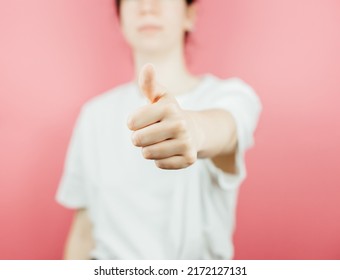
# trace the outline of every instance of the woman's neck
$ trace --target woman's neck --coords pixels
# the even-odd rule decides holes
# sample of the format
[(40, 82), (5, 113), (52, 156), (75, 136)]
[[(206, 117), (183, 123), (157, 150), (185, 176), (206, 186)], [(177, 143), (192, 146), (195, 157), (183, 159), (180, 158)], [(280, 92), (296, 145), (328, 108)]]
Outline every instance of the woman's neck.
[(138, 78), (140, 71), (142, 67), (145, 63), (151, 63), (155, 66), (156, 74), (156, 79), (159, 84), (165, 87), (168, 92), (175, 95), (179, 95), (192, 88), (198, 83), (198, 79), (189, 72), (186, 66), (183, 50), (179, 46), (178, 48), (174, 48), (170, 51), (161, 54), (153, 53), (149, 53), (147, 54), (139, 52), (135, 52), (133, 56), (135, 68), (135, 73), (134, 82), (138, 83)]

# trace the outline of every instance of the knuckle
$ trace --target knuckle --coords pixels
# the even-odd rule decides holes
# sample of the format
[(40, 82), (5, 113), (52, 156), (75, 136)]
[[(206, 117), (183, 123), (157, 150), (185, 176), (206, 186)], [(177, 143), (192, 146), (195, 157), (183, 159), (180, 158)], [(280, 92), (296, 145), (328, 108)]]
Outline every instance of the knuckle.
[(175, 127), (175, 128), (178, 133), (182, 133), (186, 132), (187, 128), (187, 126), (185, 120), (181, 119), (177, 121)]
[(163, 162), (159, 160), (155, 160), (155, 163), (157, 167), (161, 169), (165, 169), (165, 167), (163, 163), (161, 163)]
[(133, 140), (134, 145), (139, 146), (141, 146), (142, 142), (141, 137), (139, 133), (134, 133), (132, 137), (132, 142)]
[(191, 145), (190, 141), (186, 140), (184, 140), (183, 142), (182, 140), (181, 147), (183, 151), (187, 151), (190, 150), (191, 146)]
[(131, 130), (133, 130), (135, 125), (135, 121), (133, 117), (129, 117), (128, 121), (127, 122), (128, 128)]
[(165, 105), (164, 111), (166, 115), (171, 115), (177, 112), (177, 108), (176, 104), (172, 103), (169, 103)]
[(151, 159), (152, 157), (152, 151), (151, 153), (150, 149), (146, 148), (143, 148), (142, 151), (143, 157), (146, 159)]
[(193, 152), (191, 152), (187, 154), (186, 157), (186, 161), (188, 165), (191, 165), (196, 162), (197, 158), (197, 154)]

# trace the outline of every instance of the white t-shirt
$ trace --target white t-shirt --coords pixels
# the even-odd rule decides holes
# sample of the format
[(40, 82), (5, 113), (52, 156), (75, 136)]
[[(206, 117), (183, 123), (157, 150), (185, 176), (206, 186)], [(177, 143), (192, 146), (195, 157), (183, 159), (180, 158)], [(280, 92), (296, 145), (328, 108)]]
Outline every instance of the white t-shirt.
[(176, 98), (181, 108), (189, 110), (201, 110), (213, 108), (224, 108), (232, 114), (237, 125), (238, 149), (236, 157), (237, 174), (229, 174), (216, 167), (210, 158), (199, 159), (192, 165), (186, 168), (177, 170), (166, 170), (158, 168), (153, 161), (145, 159), (142, 155), (141, 149), (133, 145), (131, 141), (132, 131), (127, 128), (127, 117), (138, 108), (148, 103), (134, 83), (126, 83), (92, 99), (83, 106), (77, 121), (68, 150), (64, 171), (56, 197), (58, 202), (68, 208), (87, 208), (93, 225), (93, 235), (96, 245), (90, 256), (99, 259), (232, 259), (234, 255), (233, 236), (235, 221), (235, 211), (239, 186), (246, 175), (244, 156), (246, 149), (253, 145), (253, 135), (261, 109), (261, 102), (251, 87), (238, 78), (221, 79), (211, 74), (204, 74), (199, 85), (194, 89)]

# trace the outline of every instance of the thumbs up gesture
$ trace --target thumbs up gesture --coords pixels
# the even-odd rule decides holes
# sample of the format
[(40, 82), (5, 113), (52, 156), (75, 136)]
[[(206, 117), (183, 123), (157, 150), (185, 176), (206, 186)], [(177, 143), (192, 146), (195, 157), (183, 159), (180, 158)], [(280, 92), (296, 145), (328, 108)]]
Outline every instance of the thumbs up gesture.
[(155, 160), (155, 164), (162, 169), (179, 169), (187, 167), (191, 165), (197, 160), (199, 131), (196, 123), (189, 111), (182, 110), (174, 97), (165, 91), (156, 81), (155, 71), (152, 64), (145, 64), (141, 71), (139, 78), (139, 86), (142, 93), (146, 96), (150, 103), (140, 108), (129, 116), (127, 124), (129, 129), (133, 131), (132, 136), (132, 143), (136, 146), (142, 148), (142, 154), (145, 159), (150, 159)]

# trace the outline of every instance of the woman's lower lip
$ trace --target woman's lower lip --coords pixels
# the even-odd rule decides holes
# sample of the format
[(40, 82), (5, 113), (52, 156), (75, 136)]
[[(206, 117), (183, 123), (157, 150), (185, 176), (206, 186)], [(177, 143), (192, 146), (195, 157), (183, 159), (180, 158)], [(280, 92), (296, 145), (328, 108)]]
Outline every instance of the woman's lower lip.
[(153, 32), (158, 31), (161, 29), (158, 27), (142, 27), (144, 28), (140, 28), (139, 31), (142, 32)]

